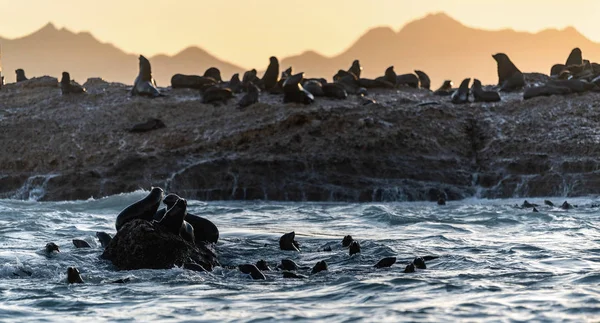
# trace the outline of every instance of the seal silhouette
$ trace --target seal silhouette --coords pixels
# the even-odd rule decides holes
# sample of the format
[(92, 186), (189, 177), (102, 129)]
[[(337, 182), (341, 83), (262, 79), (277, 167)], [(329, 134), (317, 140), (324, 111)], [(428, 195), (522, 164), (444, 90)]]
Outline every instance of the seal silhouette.
[(164, 193), (162, 189), (158, 187), (154, 187), (146, 197), (141, 200), (134, 203), (127, 207), (118, 214), (115, 224), (116, 229), (118, 232), (124, 224), (134, 219), (143, 219), (147, 221), (152, 221), (160, 205)]
[(133, 87), (131, 91), (131, 95), (135, 95), (151, 97), (157, 97), (162, 96), (157, 88), (155, 80), (152, 77), (151, 65), (148, 59), (141, 55), (139, 57), (139, 71), (138, 75), (135, 80)]

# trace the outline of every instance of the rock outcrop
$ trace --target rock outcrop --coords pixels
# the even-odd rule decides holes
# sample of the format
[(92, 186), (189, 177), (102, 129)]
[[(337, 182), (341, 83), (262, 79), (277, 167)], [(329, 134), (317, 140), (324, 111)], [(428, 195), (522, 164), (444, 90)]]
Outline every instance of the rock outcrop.
[(109, 260), (120, 270), (151, 269), (167, 269), (192, 263), (197, 264), (210, 271), (219, 264), (215, 254), (209, 245), (201, 244), (194, 246), (183, 239), (179, 236), (165, 231), (158, 224), (142, 220), (134, 220), (127, 223), (120, 229), (102, 254), (102, 258)]
[[(595, 92), (535, 98), (524, 101), (522, 92), (501, 94), (502, 102), (452, 105), (447, 97), (439, 97), (424, 89), (372, 90), (369, 96), (378, 103), (365, 105), (362, 97), (349, 96), (347, 100), (319, 98), (311, 105), (283, 104), (281, 96), (260, 94), (260, 102), (239, 111), (235, 105), (243, 93), (226, 105), (202, 104), (199, 91), (184, 89), (160, 89), (168, 97), (153, 99), (127, 96), (130, 88), (122, 84), (97, 82), (89, 93), (79, 97), (62, 97), (58, 87), (28, 88), (14, 84), (5, 85), (0, 92), (0, 197), (48, 200), (63, 200), (95, 198), (158, 185), (185, 198), (206, 200), (225, 199), (261, 199), (303, 201), (360, 201), (437, 200), (441, 196), (454, 200), (474, 196), (493, 198), (600, 194), (600, 125), (600, 94)], [(144, 133), (128, 132), (132, 125), (150, 118), (160, 119), (169, 126)]]

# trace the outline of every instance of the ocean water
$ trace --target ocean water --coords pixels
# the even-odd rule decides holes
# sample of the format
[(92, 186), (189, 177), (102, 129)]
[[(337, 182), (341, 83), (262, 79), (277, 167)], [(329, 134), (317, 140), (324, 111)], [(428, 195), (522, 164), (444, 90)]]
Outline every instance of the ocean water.
[[(0, 322), (141, 321), (181, 322), (212, 321), (268, 322), (273, 321), (383, 322), (388, 321), (449, 322), (472, 321), (481, 322), (600, 321), (600, 209), (590, 207), (598, 201), (592, 197), (568, 200), (579, 207), (569, 210), (540, 206), (539, 213), (513, 207), (523, 200), (466, 200), (442, 206), (427, 202), (354, 204), (342, 203), (212, 202), (189, 201), (189, 211), (210, 218), (220, 228), (221, 238), (216, 248), (222, 265), (234, 265), (266, 259), (273, 268), (282, 258), (290, 258), (306, 268), (307, 279), (283, 279), (280, 271), (266, 272), (267, 281), (254, 281), (237, 270), (217, 268), (213, 273), (198, 273), (182, 269), (117, 271), (107, 262), (98, 258), (102, 251), (94, 233), (102, 230), (114, 234), (114, 220), (120, 210), (146, 195), (142, 191), (95, 200), (67, 202), (47, 202), (0, 200)], [(278, 237), (294, 230), (303, 250), (299, 253), (278, 250)], [(404, 274), (403, 269), (414, 256), (440, 256), (427, 263), (428, 269)], [(342, 237), (348, 233), (361, 243), (362, 253), (351, 257), (341, 245)], [(66, 284), (66, 269), (69, 265), (78, 267), (86, 284)], [(376, 269), (372, 265), (385, 256), (397, 256), (398, 262), (390, 268)], [(309, 275), (309, 269), (319, 260), (326, 260), (330, 271)], [(45, 244), (51, 241), (59, 245), (62, 252), (49, 258), (43, 251)], [(75, 249), (71, 241), (74, 237), (92, 243), (93, 249)], [(119, 278), (131, 278), (125, 285), (110, 283)], [(542, 198), (528, 200), (542, 205)], [(332, 252), (321, 251), (331, 245)], [(564, 199), (555, 198), (558, 206)]]

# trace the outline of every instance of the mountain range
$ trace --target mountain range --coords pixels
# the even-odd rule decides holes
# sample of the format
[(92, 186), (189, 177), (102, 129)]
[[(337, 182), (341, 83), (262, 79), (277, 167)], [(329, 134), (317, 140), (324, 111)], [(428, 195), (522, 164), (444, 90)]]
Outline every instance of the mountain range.
[[(554, 63), (564, 63), (572, 48), (577, 47), (582, 49), (584, 57), (593, 61), (600, 58), (600, 44), (593, 42), (571, 27), (560, 30), (548, 29), (536, 33), (518, 32), (510, 29), (493, 31), (468, 27), (443, 13), (436, 13), (408, 23), (397, 32), (387, 27), (379, 27), (369, 30), (343, 52), (330, 58), (313, 51), (308, 51), (296, 56), (280, 59), (280, 65), (282, 69), (292, 66), (296, 72), (303, 71), (310, 77), (324, 76), (329, 79), (338, 69), (348, 69), (354, 59), (360, 59), (365, 77), (381, 76), (389, 65), (394, 65), (397, 74), (410, 73), (417, 68), (427, 72), (432, 80), (432, 86), (437, 87), (444, 79), (452, 79), (456, 85), (465, 77), (478, 78), (485, 83), (497, 83), (496, 66), (491, 54), (505, 52), (523, 72), (537, 72), (548, 73)], [(2, 49), (2, 69), (7, 82), (14, 82), (14, 69), (24, 68), (28, 77), (44, 75), (59, 76), (62, 71), (69, 71), (74, 79), (82, 83), (89, 77), (101, 77), (106, 80), (131, 84), (137, 75), (138, 65), (137, 54), (126, 53), (112, 44), (99, 42), (90, 32), (75, 33), (65, 28), (59, 29), (50, 23), (39, 30), (21, 38), (11, 39), (0, 38)], [(202, 75), (207, 68), (214, 66), (220, 68), (224, 79), (228, 79), (233, 73), (242, 73), (245, 69), (220, 59), (199, 47), (190, 47), (173, 56), (157, 55), (149, 58), (152, 64), (153, 74), (160, 86), (169, 86), (171, 76), (177, 73)], [(265, 66), (254, 67), (261, 71), (266, 68), (269, 59), (265, 56)]]

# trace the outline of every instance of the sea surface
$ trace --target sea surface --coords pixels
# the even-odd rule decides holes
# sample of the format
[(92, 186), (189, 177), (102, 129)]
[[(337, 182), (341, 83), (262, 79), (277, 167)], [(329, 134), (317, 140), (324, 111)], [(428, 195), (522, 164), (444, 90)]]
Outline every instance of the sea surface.
[[(577, 208), (568, 210), (540, 205), (538, 213), (514, 207), (524, 200), (465, 200), (442, 206), (427, 202), (350, 204), (346, 203), (214, 202), (189, 201), (189, 211), (207, 217), (220, 227), (221, 237), (216, 249), (222, 265), (233, 266), (265, 259), (273, 266), (288, 257), (307, 269), (300, 270), (308, 279), (283, 279), (280, 271), (266, 272), (267, 281), (254, 281), (235, 269), (216, 268), (213, 273), (199, 273), (177, 268), (162, 270), (116, 271), (110, 263), (99, 259), (101, 248), (95, 237), (96, 230), (115, 234), (114, 223), (118, 211), (148, 194), (141, 191), (95, 200), (60, 202), (0, 200), (0, 322), (145, 321), (176, 322), (216, 321), (255, 322), (286, 321), (369, 322), (505, 322), (600, 321), (600, 209), (591, 207), (600, 201), (595, 198), (569, 199)], [(299, 253), (278, 250), (278, 237), (294, 230), (303, 250)], [(427, 263), (428, 269), (404, 274), (403, 269), (414, 257), (428, 255), (440, 257)], [(361, 243), (362, 253), (351, 257), (340, 241), (348, 233)], [(86, 283), (70, 285), (65, 282), (67, 266), (77, 266)], [(390, 268), (377, 269), (372, 266), (385, 256), (397, 256), (398, 262)], [(319, 260), (328, 261), (329, 271), (310, 276), (310, 268)], [(50, 240), (60, 246), (61, 253), (48, 257), (42, 249)], [(76, 249), (71, 242), (74, 238), (87, 240), (92, 249)], [(110, 282), (129, 277), (129, 283), (115, 284)], [(533, 203), (543, 204), (543, 199), (528, 199)], [(553, 198), (559, 206), (565, 198)], [(323, 251), (329, 245), (333, 251)]]

